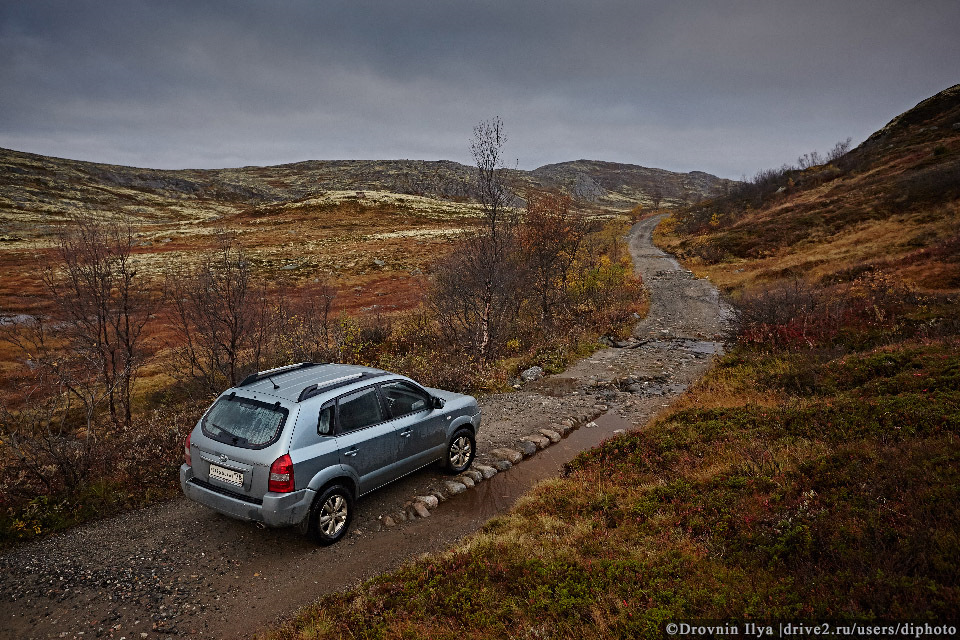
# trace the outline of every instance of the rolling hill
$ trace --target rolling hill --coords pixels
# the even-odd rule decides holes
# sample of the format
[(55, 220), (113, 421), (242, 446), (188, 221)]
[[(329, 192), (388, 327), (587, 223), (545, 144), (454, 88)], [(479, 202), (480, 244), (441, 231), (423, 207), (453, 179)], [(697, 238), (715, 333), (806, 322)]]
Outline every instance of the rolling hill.
[[(308, 161), (275, 166), (209, 170), (154, 170), (61, 159), (0, 148), (0, 223), (6, 240), (27, 235), (74, 212), (87, 211), (103, 214), (123, 214), (142, 223), (194, 222), (254, 211), (259, 207), (323, 199), (337, 201), (350, 197), (383, 198), (374, 194), (394, 194), (432, 202), (441, 212), (455, 205), (473, 202), (474, 168), (449, 161), (396, 160), (392, 161)], [(719, 195), (736, 183), (701, 172), (683, 174), (631, 165), (580, 160), (542, 167), (533, 171), (509, 170), (506, 178), (519, 200), (531, 189), (562, 190), (573, 196), (581, 207), (590, 210), (628, 210), (641, 203), (649, 204), (655, 191), (662, 195), (665, 206)]]
[(823, 284), (851, 281), (864, 273), (882, 271), (922, 290), (948, 292), (960, 290), (960, 84), (930, 97), (894, 119), (854, 149), (832, 162), (804, 169), (786, 168), (764, 173), (721, 198), (678, 212), (662, 235), (661, 242), (723, 286), (732, 290), (783, 279), (801, 278)]

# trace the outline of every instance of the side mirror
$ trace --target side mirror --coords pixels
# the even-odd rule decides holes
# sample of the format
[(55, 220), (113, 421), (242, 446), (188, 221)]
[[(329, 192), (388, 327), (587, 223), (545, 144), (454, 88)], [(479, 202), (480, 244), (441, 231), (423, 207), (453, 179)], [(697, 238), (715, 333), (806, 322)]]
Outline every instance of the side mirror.
[(437, 409), (441, 409), (445, 406), (445, 401), (441, 398), (437, 397), (433, 397), (432, 399), (433, 403), (433, 408)]

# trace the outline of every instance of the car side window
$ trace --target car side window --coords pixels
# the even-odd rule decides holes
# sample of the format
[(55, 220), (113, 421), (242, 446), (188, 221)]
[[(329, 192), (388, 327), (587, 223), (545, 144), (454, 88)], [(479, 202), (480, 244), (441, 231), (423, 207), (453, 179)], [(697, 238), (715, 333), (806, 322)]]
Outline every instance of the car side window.
[(333, 425), (334, 405), (331, 404), (322, 408), (319, 415), (317, 430), (318, 435), (325, 436), (332, 435), (333, 431)]
[(381, 384), (381, 390), (391, 416), (393, 418), (427, 409), (431, 406), (430, 398), (424, 391), (405, 381), (394, 381)]
[(348, 432), (382, 422), (386, 419), (379, 399), (376, 387), (374, 386), (341, 397), (338, 401), (338, 424), (341, 432)]

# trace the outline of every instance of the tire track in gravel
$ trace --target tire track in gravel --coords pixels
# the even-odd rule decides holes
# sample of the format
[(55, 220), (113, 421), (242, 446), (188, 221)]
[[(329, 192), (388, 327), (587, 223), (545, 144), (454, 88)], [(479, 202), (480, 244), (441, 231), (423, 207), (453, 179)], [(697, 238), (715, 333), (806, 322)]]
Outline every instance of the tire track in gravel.
[(499, 447), (516, 447), (522, 437), (567, 419), (580, 424), (600, 414), (595, 427), (582, 428), (517, 466), (438, 506), (428, 518), (408, 519), (386, 530), (380, 518), (387, 514), (399, 520), (409, 498), (442, 489), (447, 477), (433, 470), (423, 470), (357, 502), (358, 512), (348, 537), (333, 547), (316, 548), (293, 530), (267, 530), (226, 518), (182, 498), (91, 524), (16, 549), (0, 557), (0, 638), (154, 638), (180, 635), (221, 638), (246, 637), (287, 617), (322, 594), (351, 586), (427, 552), (441, 550), (475, 530), (543, 478), (555, 476), (564, 462), (622, 428), (644, 425), (707, 369), (714, 353), (719, 353), (727, 312), (712, 285), (696, 278), (652, 244), (651, 234), (660, 217), (638, 222), (631, 231), (630, 248), (636, 268), (651, 292), (650, 314), (636, 325), (632, 339), (599, 351), (560, 374), (527, 384), (515, 393), (489, 395), (480, 400), (485, 417), (478, 438), (479, 462), (495, 462), (490, 452)]

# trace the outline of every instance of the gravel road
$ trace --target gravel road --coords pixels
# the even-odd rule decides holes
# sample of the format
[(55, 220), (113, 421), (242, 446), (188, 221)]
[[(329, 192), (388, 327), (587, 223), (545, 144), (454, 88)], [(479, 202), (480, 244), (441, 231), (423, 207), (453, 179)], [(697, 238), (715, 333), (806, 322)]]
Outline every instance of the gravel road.
[[(449, 497), (444, 484), (449, 478), (432, 469), (421, 471), (359, 501), (357, 516), (347, 538), (330, 548), (316, 548), (292, 530), (270, 530), (226, 518), (182, 498), (84, 526), (0, 555), (0, 638), (152, 638), (181, 635), (222, 638), (246, 637), (290, 615), (323, 593), (347, 587), (425, 553), (441, 549), (478, 528), (541, 479), (556, 475), (561, 465), (581, 450), (624, 428), (640, 428), (705, 371), (722, 346), (719, 341), (728, 313), (716, 291), (651, 244), (651, 234), (659, 217), (637, 223), (631, 231), (630, 248), (637, 269), (651, 292), (651, 313), (635, 327), (633, 338), (582, 360), (561, 374), (529, 383), (515, 393), (490, 395), (480, 399), (484, 417), (478, 440), (478, 463), (497, 463), (503, 457), (490, 453), (504, 447), (520, 450), (523, 437), (562, 423), (581, 427), (557, 443), (460, 495)], [(445, 499), (425, 517), (410, 517), (411, 498), (435, 492)]]

